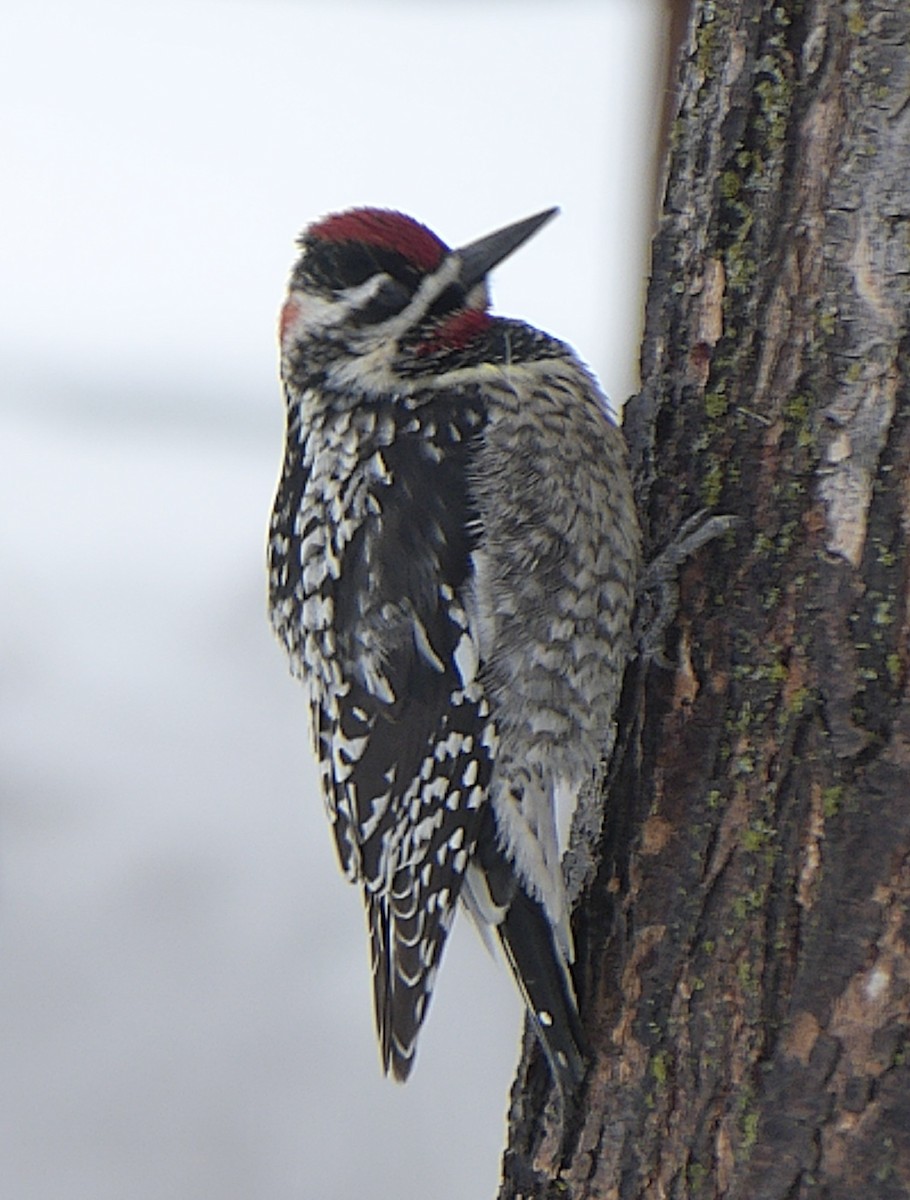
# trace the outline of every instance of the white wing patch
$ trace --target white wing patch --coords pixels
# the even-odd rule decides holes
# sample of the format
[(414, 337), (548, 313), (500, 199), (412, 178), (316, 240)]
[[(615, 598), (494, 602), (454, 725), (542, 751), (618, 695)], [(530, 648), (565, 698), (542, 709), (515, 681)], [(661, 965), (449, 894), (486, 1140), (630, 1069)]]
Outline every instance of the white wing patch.
[(479, 663), (476, 643), (471, 633), (466, 631), (461, 636), (455, 648), (453, 657), (463, 689), (467, 689), (475, 682)]

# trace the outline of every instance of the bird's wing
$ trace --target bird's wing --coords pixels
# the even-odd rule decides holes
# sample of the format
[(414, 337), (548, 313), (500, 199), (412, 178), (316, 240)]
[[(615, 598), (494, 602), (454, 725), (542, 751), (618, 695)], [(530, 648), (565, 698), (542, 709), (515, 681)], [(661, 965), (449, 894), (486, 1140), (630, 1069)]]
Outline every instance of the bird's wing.
[(477, 409), (462, 397), (444, 396), (393, 416), (400, 425), (371, 474), (368, 511), (346, 546), (333, 597), (334, 628), (341, 679), (317, 715), (317, 739), (340, 858), (350, 877), (362, 881), (369, 913), (376, 1013), (384, 1064), (399, 1078), (406, 1078), (465, 869), (476, 838), (477, 815), (491, 772), (496, 734), (478, 672), (477, 640), (461, 601), (471, 570), (471, 552), (479, 534), (469, 486), (473, 442), (480, 422)]

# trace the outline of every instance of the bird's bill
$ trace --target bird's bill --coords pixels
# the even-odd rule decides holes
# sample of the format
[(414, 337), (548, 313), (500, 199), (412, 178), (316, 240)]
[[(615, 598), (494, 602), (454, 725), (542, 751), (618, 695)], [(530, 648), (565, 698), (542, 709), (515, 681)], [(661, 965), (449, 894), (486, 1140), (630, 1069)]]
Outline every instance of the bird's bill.
[(559, 211), (557, 207), (553, 207), (493, 232), (455, 251), (461, 263), (459, 279), (466, 292), (482, 281), (489, 271), (501, 262), (531, 237)]

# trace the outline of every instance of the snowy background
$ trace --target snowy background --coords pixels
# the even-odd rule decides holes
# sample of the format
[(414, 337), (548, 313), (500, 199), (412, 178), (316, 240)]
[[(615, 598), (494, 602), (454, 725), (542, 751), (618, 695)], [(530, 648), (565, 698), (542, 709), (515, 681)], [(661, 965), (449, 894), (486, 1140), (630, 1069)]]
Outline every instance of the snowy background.
[(35, 3), (4, 6), (0, 51), (0, 564), (0, 1188), (9, 1200), (340, 1200), (365, 1195), (411, 1200), (493, 1200), (522, 1016), (504, 969), (490, 960), (465, 922), (457, 922), (411, 1082), (403, 1089), (381, 1078), (373, 1035), (365, 933), (358, 894), (341, 880), (314, 780), (302, 692), (291, 680), (265, 620), (264, 531), (279, 460), (283, 415), (275, 376), (274, 321), (300, 227), (323, 212), (366, 202), (410, 211), (454, 246), (557, 202), (563, 214), (495, 275), (495, 304), (575, 343), (619, 402), (633, 390), (649, 228), (662, 6), (657, 0), (387, 4), (265, 2)]

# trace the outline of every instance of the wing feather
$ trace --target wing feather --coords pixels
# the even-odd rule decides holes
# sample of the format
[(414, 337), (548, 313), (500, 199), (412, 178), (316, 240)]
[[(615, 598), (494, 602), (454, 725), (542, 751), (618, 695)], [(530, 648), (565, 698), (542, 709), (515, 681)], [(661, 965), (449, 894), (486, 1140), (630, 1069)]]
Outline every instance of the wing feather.
[(476, 841), (478, 812), (491, 773), (495, 734), (489, 706), (475, 669), (479, 651), (461, 600), (471, 571), (471, 554), (480, 532), (469, 484), (474, 435), (481, 423), (477, 406), (463, 395), (442, 397), (410, 411), (400, 405), (376, 417), (377, 432), (399, 423), (387, 445), (365, 445), (361, 462), (367, 485), (362, 518), (343, 547), (340, 570), (331, 573), (333, 636), (341, 673), (335, 687), (324, 691), (316, 724), (318, 747), (340, 860), (349, 877), (361, 881), (366, 897), (374, 978), (374, 1004), (383, 1063), (399, 1080), (407, 1077), (466, 867)]

